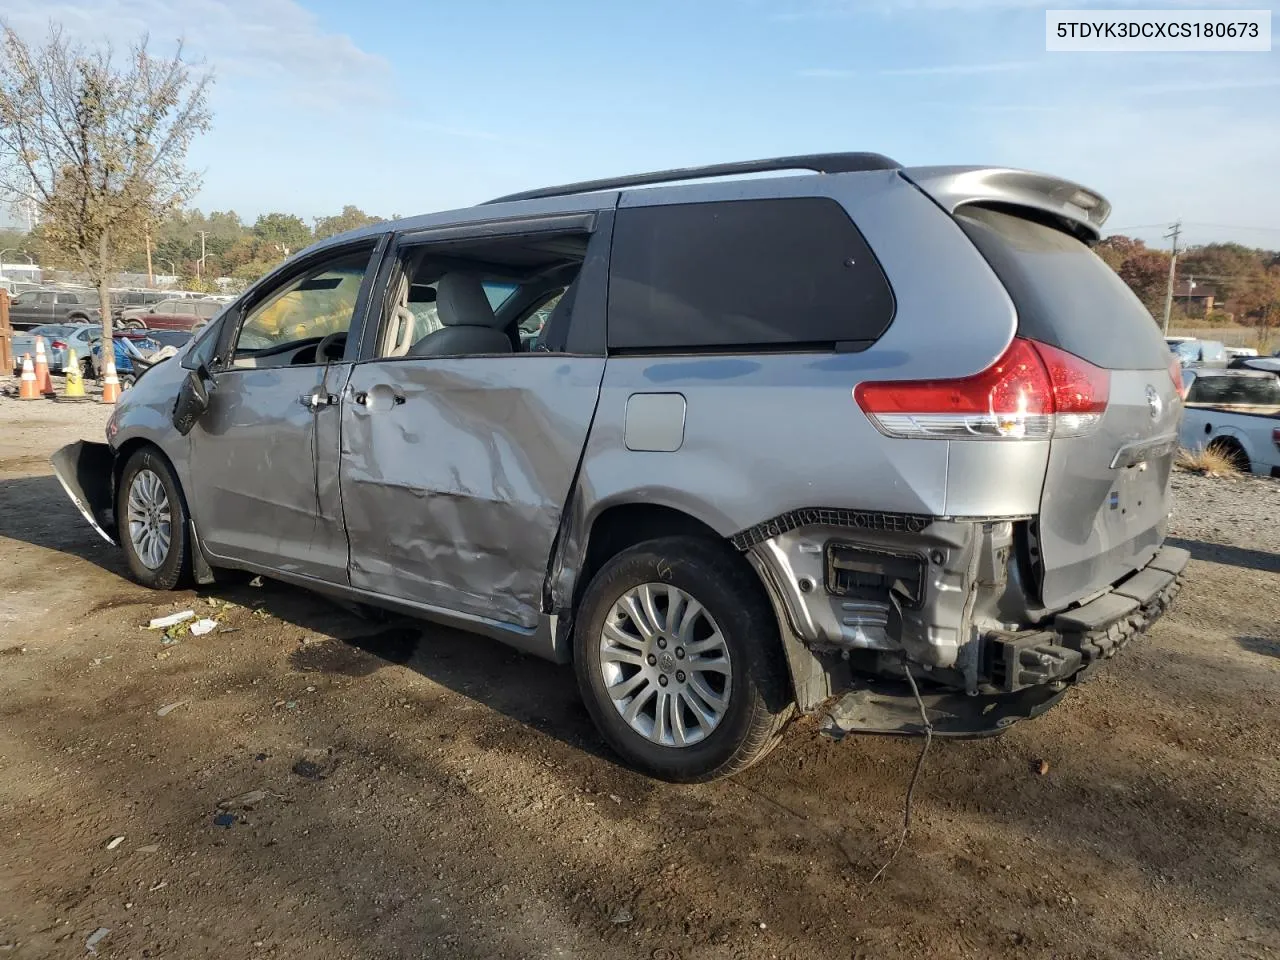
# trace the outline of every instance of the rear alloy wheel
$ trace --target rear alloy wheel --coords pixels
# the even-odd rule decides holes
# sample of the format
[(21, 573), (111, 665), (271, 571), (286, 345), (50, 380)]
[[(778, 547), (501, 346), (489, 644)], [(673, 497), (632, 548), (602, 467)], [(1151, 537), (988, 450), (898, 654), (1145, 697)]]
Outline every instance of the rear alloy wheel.
[(185, 580), (190, 567), (186, 507), (167, 461), (154, 448), (143, 448), (131, 456), (124, 469), (117, 495), (116, 511), (118, 536), (132, 574), (139, 582), (154, 589), (171, 590)]
[(675, 782), (698, 782), (733, 775), (761, 758), (773, 747), (793, 708), (773, 613), (751, 568), (726, 545), (704, 540), (680, 537), (642, 543), (610, 559), (593, 579), (579, 607), (575, 630), (575, 667), (586, 706), (608, 743), (632, 765), (655, 777)]

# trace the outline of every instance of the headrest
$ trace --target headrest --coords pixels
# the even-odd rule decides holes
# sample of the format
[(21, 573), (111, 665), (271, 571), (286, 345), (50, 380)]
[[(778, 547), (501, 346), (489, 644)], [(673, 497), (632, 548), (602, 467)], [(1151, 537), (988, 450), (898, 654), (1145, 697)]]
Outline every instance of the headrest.
[(444, 326), (466, 326), (495, 327), (496, 318), (479, 275), (460, 272), (448, 272), (438, 281), (436, 298), (438, 317)]

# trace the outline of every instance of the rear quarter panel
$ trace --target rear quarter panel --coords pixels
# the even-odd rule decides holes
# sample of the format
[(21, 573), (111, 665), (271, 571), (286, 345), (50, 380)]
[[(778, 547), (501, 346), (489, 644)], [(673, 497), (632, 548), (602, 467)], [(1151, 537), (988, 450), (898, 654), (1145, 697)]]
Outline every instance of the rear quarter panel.
[[(954, 445), (945, 441), (889, 439), (878, 432), (854, 402), (853, 389), (861, 381), (963, 377), (984, 369), (1001, 354), (1013, 336), (1017, 318), (1006, 291), (965, 235), (933, 201), (893, 171), (834, 176), (810, 176), (650, 189), (623, 194), (619, 206), (794, 196), (830, 196), (842, 204), (865, 237), (891, 284), (896, 304), (894, 321), (878, 342), (861, 353), (770, 353), (687, 356), (612, 356), (607, 363), (597, 415), (585, 453), (580, 486), (587, 522), (614, 503), (656, 503), (685, 511), (727, 536), (797, 508), (826, 507), (945, 516), (959, 513), (987, 515), (1034, 512), (1044, 474), (1045, 445), (972, 444), (954, 454), (954, 483), (948, 468)], [(642, 393), (679, 393), (687, 402), (682, 444), (673, 452), (629, 451), (623, 441), (628, 399)]]

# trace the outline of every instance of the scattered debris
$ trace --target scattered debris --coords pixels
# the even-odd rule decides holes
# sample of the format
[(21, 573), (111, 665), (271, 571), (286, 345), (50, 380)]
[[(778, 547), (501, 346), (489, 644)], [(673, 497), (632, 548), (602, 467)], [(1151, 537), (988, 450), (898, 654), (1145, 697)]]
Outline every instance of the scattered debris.
[(634, 920), (633, 914), (625, 907), (620, 907), (610, 916), (610, 922), (615, 925), (622, 925), (630, 923)]
[(189, 702), (188, 700), (181, 700), (161, 707), (157, 711), (157, 717), (164, 717), (179, 707)]
[(105, 846), (105, 849), (109, 851), (115, 850), (125, 840), (125, 836), (121, 835), (120, 836), (116, 836), (109, 840)]
[(259, 618), (265, 618), (269, 615), (265, 607), (258, 607), (253, 609), (252, 616)]
[(616, 804), (621, 804), (623, 799), (619, 796), (614, 794), (609, 794), (609, 799)]
[(263, 581), (261, 576), (256, 576), (250, 580), (248, 585), (251, 587), (255, 587), (259, 588), (263, 586)]
[(298, 708), (298, 702), (294, 700), (285, 701), (284, 705), (287, 710), (296, 711)]
[(136, 851), (138, 853), (149, 854), (159, 852), (159, 844), (150, 844), (144, 846), (138, 847)]
[(1050, 765), (1048, 761), (1044, 759), (1039, 759), (1034, 761), (1033, 768), (1038, 775), (1043, 776), (1047, 774), (1050, 769)]
[(161, 880), (149, 888), (149, 892), (156, 892), (168, 886), (168, 882), (164, 880)]
[(212, 632), (218, 625), (217, 621), (209, 618), (205, 618), (196, 621), (190, 625), (190, 633), (194, 636), (201, 636)]
[(217, 805), (220, 810), (251, 810), (258, 804), (262, 803), (270, 794), (264, 790), (254, 790), (226, 800), (219, 801)]
[(236, 815), (228, 813), (223, 813), (215, 816), (213, 822), (215, 826), (226, 828), (230, 828), (238, 819)]
[(146, 629), (158, 629), (170, 627), (194, 618), (195, 614), (193, 610), (186, 610), (163, 617), (151, 619)]
[(317, 748), (310, 748), (303, 751), (302, 757), (293, 765), (292, 772), (305, 779), (313, 781), (320, 781), (331, 775), (336, 768), (338, 761), (331, 749)]
[(15, 646), (10, 646), (0, 650), (0, 655), (18, 655), (25, 654), (28, 648), (24, 645), (17, 645)]
[(89, 955), (97, 956), (97, 944), (103, 940), (110, 932), (110, 928), (100, 927), (89, 936), (85, 943), (85, 950)]

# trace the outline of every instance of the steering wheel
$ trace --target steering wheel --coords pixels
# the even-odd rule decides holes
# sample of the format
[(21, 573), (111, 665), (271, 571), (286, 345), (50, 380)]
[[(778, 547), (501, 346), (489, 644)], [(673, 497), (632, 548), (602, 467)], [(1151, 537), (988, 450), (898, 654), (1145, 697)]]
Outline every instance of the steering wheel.
[[(347, 335), (346, 330), (329, 334), (322, 338), (316, 346), (316, 363), (327, 363), (341, 360), (344, 352)], [(338, 344), (342, 344), (336, 357), (330, 358), (329, 354), (330, 348)]]

